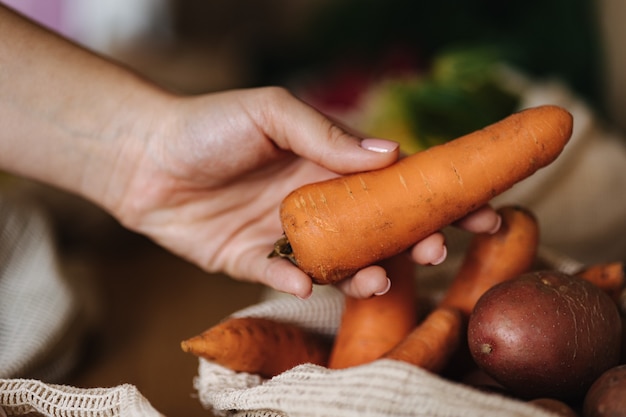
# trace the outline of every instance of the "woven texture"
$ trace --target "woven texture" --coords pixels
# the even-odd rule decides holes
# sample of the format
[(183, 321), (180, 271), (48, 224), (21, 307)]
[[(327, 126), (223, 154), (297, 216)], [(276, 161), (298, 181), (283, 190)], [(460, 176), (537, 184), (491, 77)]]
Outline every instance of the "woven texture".
[[(311, 417), (322, 416), (360, 417), (375, 416), (429, 416), (433, 417), (468, 416), (484, 417), (495, 416), (534, 416), (541, 417), (550, 415), (526, 403), (506, 398), (496, 394), (488, 394), (466, 386), (451, 382), (421, 369), (398, 361), (382, 360), (356, 367), (339, 370), (333, 370), (310, 364), (303, 364), (268, 380), (246, 373), (237, 373), (200, 358), (198, 375), (194, 383), (202, 404), (217, 415), (258, 417), (267, 416)], [(280, 297), (240, 311), (235, 316), (262, 316), (295, 323), (310, 329), (321, 329), (324, 333), (336, 331), (343, 308), (343, 296), (337, 291), (321, 291), (306, 301), (288, 299)], [(320, 323), (311, 323), (311, 317), (315, 317), (317, 312), (322, 312)]]
[(159, 415), (133, 385), (123, 385), (111, 388), (83, 389), (41, 382), (59, 380), (73, 369), (80, 357), (80, 348), (85, 325), (78, 295), (70, 280), (66, 277), (56, 250), (50, 224), (42, 213), (20, 198), (0, 194), (0, 417), (33, 413), (49, 417), (151, 417)]
[(60, 377), (70, 369), (76, 359), (76, 349), (68, 343), (76, 339), (70, 335), (78, 312), (78, 308), (75, 295), (60, 271), (49, 225), (43, 215), (28, 205), (0, 197), (0, 377), (30, 376), (50, 380)]
[(37, 380), (17, 379), (9, 380), (0, 378), (0, 407), (7, 416), (20, 415), (35, 412), (44, 416), (55, 417), (157, 417), (161, 416), (139, 392), (134, 386), (126, 384), (111, 388), (82, 389), (66, 386), (50, 384), (45, 384)]

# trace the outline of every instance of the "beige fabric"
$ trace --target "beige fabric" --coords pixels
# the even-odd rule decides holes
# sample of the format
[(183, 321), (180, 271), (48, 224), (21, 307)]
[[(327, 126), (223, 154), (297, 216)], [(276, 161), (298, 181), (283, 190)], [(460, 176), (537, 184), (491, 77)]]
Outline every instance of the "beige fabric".
[[(495, 416), (534, 416), (541, 417), (550, 415), (526, 403), (509, 399), (495, 394), (489, 394), (452, 382), (408, 364), (389, 360), (381, 360), (362, 366), (341, 370), (333, 370), (310, 364), (303, 364), (269, 380), (245, 373), (237, 373), (200, 358), (198, 376), (194, 382), (201, 403), (219, 416), (279, 416), (302, 417), (331, 416), (352, 417), (383, 416), (429, 416), (433, 417), (456, 416), (484, 417)], [(237, 312), (235, 316), (262, 316), (295, 323), (312, 330), (319, 329), (324, 333), (336, 333), (343, 308), (343, 296), (336, 290), (318, 291), (307, 301), (279, 297)], [(319, 323), (310, 320), (318, 312), (323, 312)]]
[(41, 213), (24, 202), (9, 199), (0, 195), (0, 377), (27, 376), (51, 380), (61, 377), (72, 367), (77, 359), (77, 332), (83, 331), (77, 325), (79, 308), (75, 295), (61, 272), (49, 224)]
[[(500, 416), (545, 416), (549, 414), (526, 403), (479, 391), (464, 385), (454, 383), (410, 365), (390, 360), (382, 360), (350, 369), (333, 370), (310, 364), (303, 364), (269, 380), (264, 380), (257, 375), (235, 372), (200, 358), (197, 378), (193, 381), (201, 403), (218, 415), (244, 417), (305, 417), (328, 416), (354, 417), (381, 416), (479, 417)], [(266, 317), (297, 324), (309, 330), (328, 335), (334, 335), (339, 325), (344, 306), (344, 296), (333, 287), (316, 287), (312, 298), (303, 301), (289, 296), (273, 295), (266, 301), (234, 313), (232, 317)], [(570, 273), (576, 272), (583, 266), (579, 262), (548, 248), (539, 248), (539, 261), (541, 265)], [(421, 283), (420, 272), (428, 268), (418, 268), (418, 287)]]
[(55, 417), (155, 417), (161, 416), (138, 391), (134, 386), (126, 384), (111, 388), (82, 389), (66, 386), (43, 383), (37, 380), (19, 379), (0, 379), (0, 408), (7, 416), (28, 414), (34, 412), (44, 416)]
[[(367, 365), (341, 370), (333, 370), (309, 364), (298, 366), (260, 385), (245, 389), (201, 391), (201, 401), (209, 401), (221, 410), (221, 415), (314, 417), (319, 416), (365, 417), (370, 416), (466, 416), (470, 417), (531, 416), (542, 417), (550, 415), (526, 403), (510, 400), (502, 396), (482, 392), (444, 380), (419, 368), (391, 360), (380, 360)], [(211, 365), (205, 362), (200, 365), (200, 378), (215, 371)], [(232, 413), (228, 410), (240, 410)]]
[[(22, 415), (34, 412), (47, 417), (152, 417), (160, 416), (132, 385), (123, 385), (107, 389), (82, 389), (66, 386), (42, 383), (48, 381), (59, 380), (73, 368), (80, 357), (80, 348), (85, 327), (84, 315), (75, 289), (67, 278), (55, 249), (52, 230), (45, 216), (29, 204), (12, 194), (10, 198), (0, 193), (0, 416)], [(26, 377), (35, 379), (18, 379)]]

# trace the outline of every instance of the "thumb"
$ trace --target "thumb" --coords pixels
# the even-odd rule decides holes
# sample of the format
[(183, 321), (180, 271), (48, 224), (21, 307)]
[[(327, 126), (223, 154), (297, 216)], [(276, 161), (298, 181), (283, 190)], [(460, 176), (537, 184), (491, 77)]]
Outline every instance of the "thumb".
[(273, 140), (281, 149), (287, 150), (312, 161), (330, 170), (340, 174), (377, 169), (385, 167), (395, 162), (399, 156), (399, 143), (382, 139), (368, 138), (364, 139), (351, 132), (309, 105), (298, 99), (282, 88), (266, 88), (268, 94), (262, 95), (267, 102), (258, 107), (263, 113), (261, 126), (267, 136)]

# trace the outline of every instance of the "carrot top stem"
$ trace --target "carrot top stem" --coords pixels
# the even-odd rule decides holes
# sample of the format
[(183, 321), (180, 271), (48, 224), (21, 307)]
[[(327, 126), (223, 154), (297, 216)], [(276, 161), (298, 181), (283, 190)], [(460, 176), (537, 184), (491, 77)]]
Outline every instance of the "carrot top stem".
[(283, 236), (274, 243), (274, 249), (268, 254), (268, 258), (278, 257), (282, 257), (288, 259), (294, 264), (296, 264), (296, 261), (293, 252), (292, 248), (287, 237), (283, 233)]

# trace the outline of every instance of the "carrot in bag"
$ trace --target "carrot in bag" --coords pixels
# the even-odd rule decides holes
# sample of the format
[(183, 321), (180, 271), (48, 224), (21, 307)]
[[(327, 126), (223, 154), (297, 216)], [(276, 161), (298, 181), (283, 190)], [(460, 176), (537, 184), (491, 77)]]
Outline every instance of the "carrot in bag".
[(409, 156), (386, 168), (337, 178), (303, 186), (289, 194), (282, 202), (280, 213), (284, 236), (276, 245), (275, 255), (288, 257), (317, 283), (326, 284), (336, 282), (352, 275), (360, 269), (404, 251), (422, 239), (487, 203), (494, 197), (553, 161), (561, 152), (571, 136), (573, 123), (571, 114), (561, 107), (546, 105), (521, 111), (487, 127), (446, 143)]
[(397, 345), (383, 356), (382, 358), (402, 361), (432, 372), (438, 372), (444, 369), (449, 360), (456, 351), (462, 339), (464, 322), (461, 312), (455, 308), (443, 307), (435, 307), (426, 317), (411, 333)]
[(362, 299), (345, 296), (345, 306), (330, 357), (328, 367), (334, 369), (340, 369), (367, 363), (379, 358), (402, 340), (417, 325), (415, 271), (415, 265), (406, 254), (401, 254), (382, 262), (381, 266), (385, 268), (392, 283), (390, 290), (383, 295)]
[(299, 364), (310, 363), (326, 366), (331, 346), (330, 341), (325, 337), (305, 330), (293, 324), (257, 317), (244, 317), (240, 318), (229, 318), (198, 335), (182, 342), (181, 349), (196, 356), (201, 357), (238, 372), (245, 372), (257, 374), (267, 378), (277, 375)]
[(500, 228), (495, 234), (481, 233), (473, 236), (466, 250), (463, 261), (450, 285), (449, 285), (439, 306), (453, 307), (458, 309), (468, 318), (478, 300), (488, 289), (499, 283), (515, 277), (529, 270), (535, 261), (539, 242), (539, 228), (537, 220), (533, 213), (521, 206), (504, 206), (497, 210), (503, 220)]
[(623, 293), (626, 289), (626, 272), (624, 263), (617, 260), (616, 262), (602, 263), (591, 265), (576, 273), (576, 275), (590, 282), (603, 290), (615, 301), (619, 304)]

